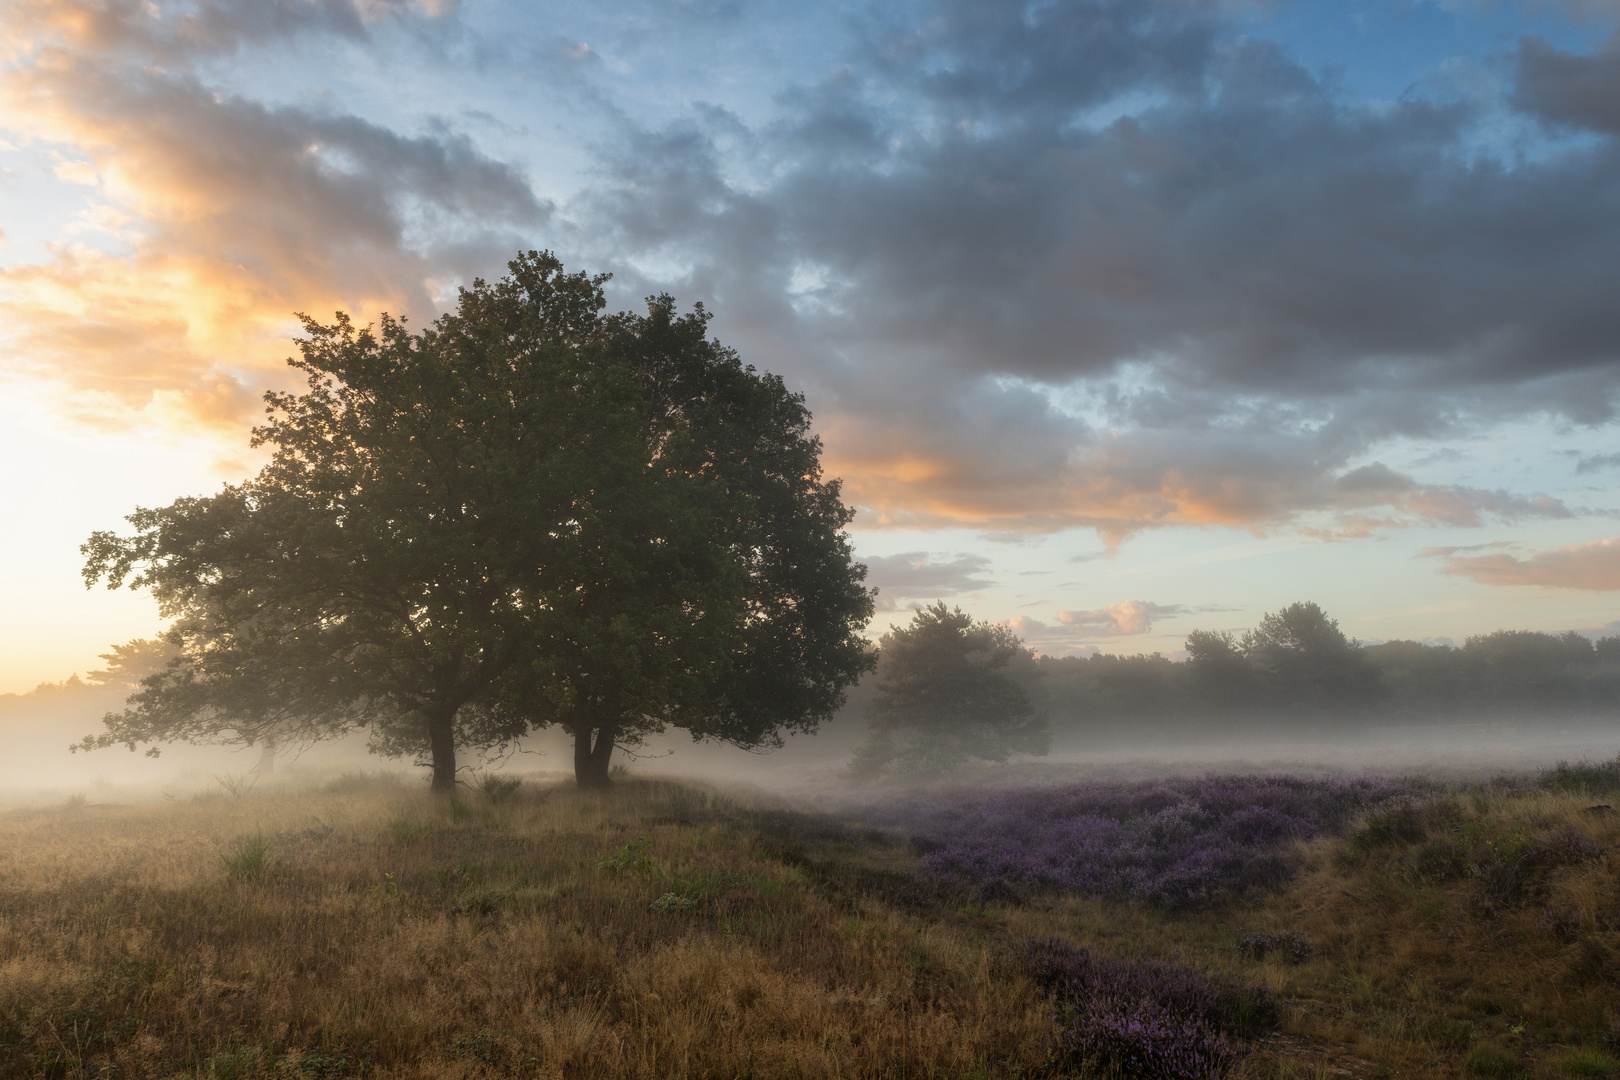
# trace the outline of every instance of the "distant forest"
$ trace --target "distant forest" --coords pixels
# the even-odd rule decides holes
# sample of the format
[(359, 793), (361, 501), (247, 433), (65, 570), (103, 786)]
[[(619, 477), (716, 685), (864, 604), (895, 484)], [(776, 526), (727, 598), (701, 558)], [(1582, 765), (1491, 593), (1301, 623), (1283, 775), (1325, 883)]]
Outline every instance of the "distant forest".
[(1053, 722), (1231, 718), (1377, 716), (1415, 721), (1529, 715), (1566, 716), (1599, 714), (1620, 709), (1620, 636), (1593, 641), (1574, 631), (1557, 635), (1534, 631), (1504, 630), (1468, 638), (1461, 647), (1396, 640), (1368, 646), (1347, 638), (1316, 604), (1299, 603), (1266, 616), (1246, 635), (1196, 630), (1187, 637), (1188, 661), (1179, 664), (1158, 653), (1056, 658), (1024, 654), (1010, 671)]

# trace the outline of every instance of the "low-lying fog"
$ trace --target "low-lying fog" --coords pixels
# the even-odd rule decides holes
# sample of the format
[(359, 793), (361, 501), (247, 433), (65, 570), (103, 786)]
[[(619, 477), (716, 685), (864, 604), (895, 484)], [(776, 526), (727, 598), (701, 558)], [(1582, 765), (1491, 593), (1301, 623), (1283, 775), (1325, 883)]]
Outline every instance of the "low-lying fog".
[[(1166, 772), (1331, 771), (1415, 772), (1450, 778), (1533, 771), (1563, 760), (1607, 760), (1620, 753), (1620, 716), (1565, 717), (1432, 722), (1417, 720), (1270, 720), (1244, 725), (1229, 721), (1126, 723), (1054, 721), (1052, 750), (1045, 756), (974, 768), (954, 781), (1048, 784), (1070, 779), (1133, 778)], [(37, 803), (80, 795), (96, 802), (147, 800), (246, 782), (294, 781), (357, 770), (388, 770), (427, 778), (426, 769), (369, 753), (364, 734), (302, 748), (282, 748), (271, 776), (256, 775), (262, 754), (257, 747), (166, 745), (157, 759), (118, 748), (69, 753), (68, 745), (101, 729), (100, 716), (121, 704), (124, 689), (74, 682), (0, 698), (0, 804)], [(754, 754), (725, 745), (696, 743), (676, 730), (614, 760), (633, 774), (687, 777), (751, 786), (783, 797), (830, 805), (861, 791), (842, 776), (851, 750), (868, 732), (854, 705), (815, 735), (792, 737), (782, 749)], [(499, 770), (526, 775), (571, 775), (572, 754), (566, 734), (544, 731), (498, 760), (464, 756), (466, 771)]]

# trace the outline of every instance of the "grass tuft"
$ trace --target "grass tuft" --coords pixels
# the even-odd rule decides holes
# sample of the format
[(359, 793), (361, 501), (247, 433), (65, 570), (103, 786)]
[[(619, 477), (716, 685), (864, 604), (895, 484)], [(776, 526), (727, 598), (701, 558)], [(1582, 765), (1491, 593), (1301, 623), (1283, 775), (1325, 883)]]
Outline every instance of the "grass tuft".
[(1522, 1075), (1523, 1071), (1514, 1055), (1497, 1045), (1485, 1044), (1474, 1049), (1465, 1059), (1463, 1063), (1464, 1072), (1468, 1075), (1496, 1080), (1504, 1080)]
[(259, 881), (268, 876), (272, 869), (271, 845), (261, 829), (252, 834), (238, 837), (220, 860), (228, 878), (234, 881)]
[(1569, 1053), (1556, 1060), (1555, 1065), (1559, 1072), (1570, 1077), (1589, 1077), (1608, 1078), (1620, 1073), (1620, 1061), (1604, 1053), (1588, 1050), (1582, 1050)]

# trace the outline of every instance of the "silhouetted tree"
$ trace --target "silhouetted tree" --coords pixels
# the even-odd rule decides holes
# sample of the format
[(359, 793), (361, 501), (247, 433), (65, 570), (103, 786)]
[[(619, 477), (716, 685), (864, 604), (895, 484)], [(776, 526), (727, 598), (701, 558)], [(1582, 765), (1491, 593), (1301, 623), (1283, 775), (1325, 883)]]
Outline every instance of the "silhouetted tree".
[(1260, 673), (1233, 632), (1193, 630), (1184, 641), (1188, 655), (1188, 674), (1200, 707), (1221, 709), (1252, 704), (1258, 695)]
[(1298, 602), (1262, 617), (1256, 628), (1246, 633), (1239, 644), (1246, 658), (1260, 674), (1269, 693), (1278, 703), (1358, 708), (1378, 700), (1381, 689), (1377, 671), (1368, 662), (1357, 643), (1350, 641), (1315, 602)]
[(648, 315), (601, 317), (603, 278), (564, 274), (555, 257), (531, 252), (512, 263), (510, 277), (462, 291), (457, 309), (418, 335), (384, 315), (377, 331), (304, 319), (305, 394), (268, 394), (272, 419), (253, 436), (275, 456), (253, 481), (130, 516), (134, 536), (96, 533), (85, 546), (87, 581), (149, 588), (175, 623), (167, 639), (181, 651), (87, 747), (171, 739), (323, 737), (364, 725), (382, 752), (425, 754), (440, 792), (455, 784), (457, 747), (500, 745), (535, 727), (560, 723), (576, 737), (576, 776), (583, 786), (606, 784), (611, 751), (671, 723), (704, 737), (756, 747), (826, 718), (871, 659), (856, 633), (872, 609), (842, 528), (850, 519), (835, 482), (824, 481), (803, 400), (705, 337), (706, 313), (677, 317), (668, 296), (650, 300)]
[(858, 776), (872, 776), (891, 771), (914, 773), (943, 771), (974, 759), (1003, 762), (1013, 753), (1045, 754), (1051, 737), (1047, 720), (1037, 715), (1027, 693), (1009, 674), (1008, 667), (1025, 652), (1022, 643), (1007, 627), (975, 620), (958, 608), (950, 609), (942, 601), (916, 612), (909, 626), (889, 630), (880, 640), (877, 687), (867, 713), (872, 735), (855, 753), (850, 772)]

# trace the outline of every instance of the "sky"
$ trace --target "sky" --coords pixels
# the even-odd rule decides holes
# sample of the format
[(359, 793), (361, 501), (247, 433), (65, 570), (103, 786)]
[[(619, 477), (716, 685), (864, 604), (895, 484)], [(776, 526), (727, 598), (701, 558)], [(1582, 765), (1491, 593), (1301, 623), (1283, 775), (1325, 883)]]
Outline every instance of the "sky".
[(148, 596), (84, 588), (78, 544), (132, 512), (249, 476), (259, 465), (247, 441), (266, 389), (288, 389), (298, 312), (432, 321), (474, 277), (495, 278), (519, 250), (553, 249), (570, 268), (606, 273), (615, 310), (662, 291), (712, 310), (714, 336), (804, 394), (855, 519), (852, 541), (880, 594), (874, 636), (936, 598), (1011, 627), (1041, 653), (1176, 652), (1190, 629), (1241, 629), (1294, 600), (1315, 600), (1356, 639), (1454, 641), (1501, 628), (1620, 633), (1620, 4), (1612, 0), (1309, 2), (935, 0), (864, 5), (697, 0), (584, 3), (364, 0), (0, 0), (0, 693), (94, 669), (109, 646), (162, 628)]

